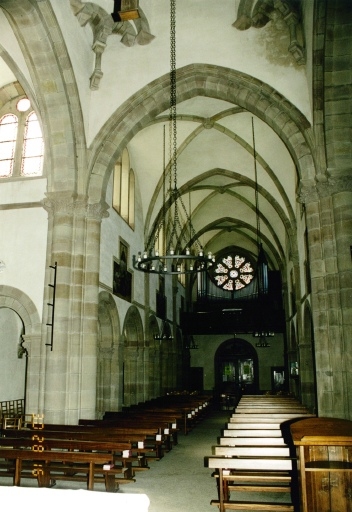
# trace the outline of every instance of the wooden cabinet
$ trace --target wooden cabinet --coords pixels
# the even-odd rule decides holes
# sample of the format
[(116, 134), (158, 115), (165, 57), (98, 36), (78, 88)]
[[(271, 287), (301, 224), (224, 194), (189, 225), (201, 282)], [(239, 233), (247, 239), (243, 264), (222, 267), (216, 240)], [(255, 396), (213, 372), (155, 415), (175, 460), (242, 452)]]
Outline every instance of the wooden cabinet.
[(295, 422), (290, 427), (294, 445), (297, 451), (300, 500), (300, 512), (352, 512), (352, 421), (330, 418), (310, 418)]

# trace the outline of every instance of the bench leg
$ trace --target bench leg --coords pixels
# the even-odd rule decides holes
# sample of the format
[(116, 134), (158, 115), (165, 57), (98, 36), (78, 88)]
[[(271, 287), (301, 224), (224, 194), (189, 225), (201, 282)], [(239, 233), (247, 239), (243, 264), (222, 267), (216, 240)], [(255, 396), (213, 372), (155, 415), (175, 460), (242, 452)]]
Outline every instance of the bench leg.
[(37, 478), (38, 483), (38, 487), (50, 487), (51, 485), (50, 472), (50, 468), (41, 466), (34, 470), (35, 472), (34, 474)]
[(14, 485), (16, 486), (20, 486), (21, 475), (22, 467), (22, 463), (21, 459), (17, 458), (15, 462), (15, 466), (14, 481)]
[(107, 492), (115, 492), (119, 489), (119, 485), (120, 484), (116, 483), (114, 474), (109, 474), (107, 471), (104, 476), (105, 476), (105, 487)]
[(88, 490), (93, 490), (94, 488), (94, 470), (95, 466), (94, 462), (91, 461), (89, 464), (88, 480), (88, 484), (87, 486)]

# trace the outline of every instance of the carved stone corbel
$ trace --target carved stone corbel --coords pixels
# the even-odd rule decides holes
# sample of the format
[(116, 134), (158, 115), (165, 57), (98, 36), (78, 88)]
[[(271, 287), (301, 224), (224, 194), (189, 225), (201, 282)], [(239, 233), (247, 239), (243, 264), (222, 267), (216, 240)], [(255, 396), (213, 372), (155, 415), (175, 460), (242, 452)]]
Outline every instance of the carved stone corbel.
[(107, 45), (107, 40), (108, 36), (117, 34), (121, 35), (121, 43), (128, 47), (130, 47), (136, 44), (143, 45), (149, 44), (154, 38), (150, 31), (148, 22), (144, 13), (139, 6), (140, 18), (133, 20), (133, 24), (129, 21), (114, 22), (112, 15), (106, 12), (103, 8), (92, 2), (88, 2), (84, 3), (80, 0), (70, 0), (72, 10), (82, 28), (89, 24), (93, 33), (93, 42), (92, 49), (95, 54), (95, 63), (94, 70), (90, 78), (90, 87), (93, 91), (98, 89), (103, 76), (102, 65), (102, 55)]

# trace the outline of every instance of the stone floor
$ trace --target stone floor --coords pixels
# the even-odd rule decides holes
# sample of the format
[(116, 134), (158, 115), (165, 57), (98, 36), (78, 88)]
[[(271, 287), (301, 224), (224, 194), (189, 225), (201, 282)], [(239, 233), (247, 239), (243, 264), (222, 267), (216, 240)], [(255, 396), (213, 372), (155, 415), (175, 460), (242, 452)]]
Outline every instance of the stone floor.
[[(219, 509), (209, 504), (212, 499), (217, 499), (217, 491), (215, 479), (211, 475), (213, 471), (205, 466), (205, 457), (212, 455), (212, 446), (216, 445), (220, 433), (231, 413), (227, 411), (214, 410), (187, 435), (179, 433), (179, 443), (159, 461), (150, 461), (150, 470), (136, 472), (136, 482), (120, 486), (120, 493), (137, 493), (146, 494), (150, 500), (149, 512), (215, 512)], [(85, 488), (84, 484), (58, 481), (55, 488)], [(282, 500), (287, 501), (288, 497), (284, 492), (279, 497), (265, 493), (265, 499), (269, 501)], [(23, 480), (21, 486), (35, 486), (34, 480)], [(95, 491), (105, 491), (103, 484), (95, 484)], [(9, 479), (0, 479), (0, 485), (10, 485)], [(241, 499), (247, 499), (245, 493), (241, 493)], [(259, 493), (255, 493), (258, 500)]]

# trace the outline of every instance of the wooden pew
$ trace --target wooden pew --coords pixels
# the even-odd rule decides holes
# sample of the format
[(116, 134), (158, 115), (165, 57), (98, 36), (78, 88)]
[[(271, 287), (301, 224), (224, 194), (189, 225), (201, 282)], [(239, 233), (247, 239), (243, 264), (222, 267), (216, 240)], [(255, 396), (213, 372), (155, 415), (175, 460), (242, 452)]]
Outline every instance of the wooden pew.
[(241, 438), (245, 437), (250, 438), (256, 437), (269, 438), (278, 438), (282, 437), (282, 433), (280, 428), (272, 429), (263, 429), (259, 428), (255, 429), (250, 428), (248, 429), (244, 429), (236, 428), (238, 429), (231, 428), (229, 429), (224, 429), (222, 432), (224, 437), (230, 437)]
[(290, 450), (289, 446), (285, 445), (257, 446), (250, 445), (242, 446), (236, 446), (232, 447), (219, 445), (221, 446), (214, 446), (213, 451), (214, 455), (228, 457), (240, 456), (245, 457), (285, 457), (290, 457)]
[[(115, 491), (120, 483), (134, 482), (134, 471), (128, 457), (131, 447), (131, 443), (122, 443), (98, 441), (85, 441), (54, 439), (48, 439), (38, 436), (33, 436), (33, 438), (13, 437), (0, 438), (0, 450), (6, 450), (6, 461), (0, 463), (0, 470), (3, 470), (2, 475), (10, 476), (14, 472), (14, 468), (8, 455), (10, 450), (30, 450), (34, 453), (45, 453), (52, 451), (64, 453), (67, 452), (73, 453), (80, 452), (96, 454), (100, 453), (104, 456), (105, 460), (112, 461), (113, 466), (108, 473), (100, 466), (95, 466), (94, 475), (95, 481), (105, 481), (106, 491)], [(82, 470), (76, 472), (73, 465), (70, 462), (69, 465), (50, 465), (46, 470), (48, 474), (46, 479), (57, 480), (61, 479), (83, 481), (85, 480), (87, 471), (83, 471), (84, 476), (82, 478)], [(27, 463), (23, 477), (32, 477), (37, 475), (32, 473), (33, 465), (33, 460), (30, 461), (26, 459)], [(124, 461), (122, 465), (117, 464), (118, 459)]]
[[(201, 395), (171, 394), (166, 396), (151, 400), (124, 408), (123, 407), (123, 412), (133, 412), (137, 411), (146, 413), (147, 414), (157, 414), (161, 412), (168, 414), (175, 415), (180, 419), (180, 427), (182, 424), (184, 434), (188, 434), (196, 424), (198, 422), (207, 414), (212, 398), (210, 395)], [(109, 419), (111, 412), (106, 412), (103, 419)]]
[[(290, 492), (291, 476), (288, 471), (286, 474), (282, 472), (267, 472), (263, 474), (256, 472), (245, 472), (235, 471), (228, 475), (224, 475), (223, 483), (224, 487), (224, 498), (229, 501), (231, 491), (258, 492)], [(291, 458), (290, 448), (287, 446), (251, 446), (238, 446), (234, 447), (222, 446), (213, 446), (213, 454), (222, 457), (250, 457)], [(218, 477), (218, 474), (213, 475)]]
[(270, 421), (270, 418), (267, 418), (264, 416), (261, 421), (251, 422), (232, 421), (232, 422), (226, 424), (226, 429), (238, 430), (242, 429), (255, 430), (262, 429), (260, 430), (266, 429), (273, 430), (280, 430), (281, 421), (274, 420)]
[(39, 431), (41, 432), (45, 431), (45, 435), (49, 435), (49, 432), (63, 432), (70, 433), (72, 436), (78, 434), (89, 434), (97, 439), (102, 437), (105, 440), (117, 438), (120, 442), (124, 440), (130, 442), (132, 436), (139, 436), (144, 445), (145, 446), (138, 451), (148, 454), (149, 458), (154, 458), (159, 461), (164, 455), (163, 447), (165, 443), (165, 434), (160, 432), (157, 427), (145, 427), (141, 426), (129, 427), (99, 427), (79, 425), (49, 424), (45, 424), (45, 428)]
[(157, 429), (159, 434), (163, 434), (164, 440), (164, 450), (168, 452), (171, 450), (173, 445), (177, 443), (177, 433), (178, 431), (176, 419), (174, 417), (172, 422), (169, 417), (162, 416), (154, 414), (152, 418), (146, 418), (144, 414), (138, 414), (116, 413), (120, 415), (115, 418), (117, 419), (101, 420), (80, 419), (77, 425), (104, 428), (135, 428), (137, 425), (139, 429), (144, 428), (150, 428)]
[(44, 429), (38, 430), (33, 430), (18, 430), (6, 431), (5, 435), (2, 439), (24, 438), (29, 439), (34, 438), (38, 438), (42, 440), (66, 440), (76, 442), (87, 441), (85, 442), (99, 443), (104, 441), (113, 443), (117, 445), (121, 443), (129, 443), (131, 453), (128, 458), (115, 456), (115, 461), (119, 460), (122, 466), (126, 467), (127, 463), (131, 463), (133, 467), (134, 471), (149, 469), (147, 457), (152, 448), (146, 447), (147, 442), (146, 435), (138, 434), (106, 434), (105, 430), (102, 434), (99, 429), (85, 432), (67, 430), (63, 429), (57, 431)]
[(9, 465), (7, 470), (2, 473), (2, 476), (12, 476), (13, 480), (13, 485), (20, 486), (23, 465), (26, 463), (26, 470), (37, 479), (39, 487), (50, 487), (52, 481), (59, 477), (70, 480), (80, 478), (82, 481), (87, 480), (87, 489), (93, 490), (97, 472), (97, 469), (104, 476), (107, 491), (111, 492), (116, 491), (115, 475), (113, 471), (103, 469), (105, 464), (113, 464), (113, 457), (107, 453), (95, 452), (86, 452), (55, 450), (49, 450), (35, 451), (31, 449), (0, 448), (0, 459), (4, 459), (7, 461), (13, 461), (13, 468)]
[[(257, 479), (268, 477), (272, 474), (279, 475), (281, 472), (285, 478), (292, 472), (292, 460), (287, 457), (282, 458), (270, 457), (256, 458), (258, 457), (209, 457), (207, 460), (208, 467), (218, 471), (219, 485), (219, 500), (211, 500), (211, 504), (219, 507), (220, 512), (225, 512), (226, 509), (237, 510), (255, 510), (275, 512), (294, 512), (294, 506), (291, 501), (286, 503), (249, 501), (229, 500), (226, 480), (233, 480), (234, 473), (241, 472), (241, 477), (248, 480), (251, 478)], [(247, 492), (251, 487), (251, 483), (247, 487)]]
[(271, 437), (270, 439), (262, 437), (220, 437), (218, 440), (219, 444), (225, 446), (268, 446), (266, 445), (274, 446), (272, 445), (279, 446), (285, 446), (287, 445), (283, 437)]
[(303, 418), (315, 417), (315, 415), (310, 413), (286, 413), (270, 412), (270, 414), (265, 413), (244, 413), (246, 414), (236, 413), (232, 414), (229, 420), (231, 423), (248, 422), (256, 423), (263, 422), (274, 422), (278, 421), (281, 422)]

